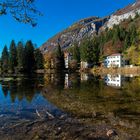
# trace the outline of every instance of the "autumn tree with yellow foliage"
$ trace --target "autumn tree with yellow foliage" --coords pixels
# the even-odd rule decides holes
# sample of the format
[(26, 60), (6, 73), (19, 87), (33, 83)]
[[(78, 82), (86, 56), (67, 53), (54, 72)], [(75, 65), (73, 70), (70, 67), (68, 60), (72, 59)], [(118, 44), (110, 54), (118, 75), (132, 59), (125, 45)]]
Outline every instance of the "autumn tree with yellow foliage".
[(137, 48), (135, 45), (133, 45), (129, 48), (128, 48), (125, 54), (126, 59), (128, 59), (129, 60), (131, 64), (135, 65), (140, 66), (140, 44)]
[(54, 64), (55, 60), (55, 54), (53, 52), (49, 52), (45, 54), (44, 57), (44, 68), (47, 69), (51, 69), (55, 68), (55, 62)]

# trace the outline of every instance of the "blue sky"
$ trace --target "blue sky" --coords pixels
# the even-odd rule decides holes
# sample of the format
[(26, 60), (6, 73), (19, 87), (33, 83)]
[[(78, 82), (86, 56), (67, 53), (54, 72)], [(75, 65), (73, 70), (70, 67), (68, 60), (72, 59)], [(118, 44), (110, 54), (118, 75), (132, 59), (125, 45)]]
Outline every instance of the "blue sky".
[(38, 47), (42, 45), (45, 42), (51, 37), (57, 33), (63, 30), (68, 27), (68, 26), (81, 19), (84, 18), (92, 16), (98, 16), (102, 17), (110, 14), (117, 10), (117, 9), (122, 8), (130, 3), (132, 3), (136, 0), (36, 0), (36, 5), (40, 11), (45, 15), (41, 17), (38, 17), (38, 26), (34, 28), (29, 25), (22, 24), (15, 21), (10, 15), (6, 16), (0, 16), (0, 53), (5, 44), (9, 45), (13, 38), (16, 42), (21, 40), (23, 41), (30, 40), (30, 39), (35, 43), (36, 43)]

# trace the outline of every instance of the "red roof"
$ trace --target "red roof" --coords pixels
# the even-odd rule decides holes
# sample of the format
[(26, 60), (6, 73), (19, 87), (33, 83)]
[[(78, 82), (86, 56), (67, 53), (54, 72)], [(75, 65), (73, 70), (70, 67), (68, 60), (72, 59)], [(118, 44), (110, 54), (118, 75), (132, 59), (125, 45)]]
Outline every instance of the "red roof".
[(119, 56), (123, 54), (117, 53), (115, 54), (109, 55), (112, 56)]

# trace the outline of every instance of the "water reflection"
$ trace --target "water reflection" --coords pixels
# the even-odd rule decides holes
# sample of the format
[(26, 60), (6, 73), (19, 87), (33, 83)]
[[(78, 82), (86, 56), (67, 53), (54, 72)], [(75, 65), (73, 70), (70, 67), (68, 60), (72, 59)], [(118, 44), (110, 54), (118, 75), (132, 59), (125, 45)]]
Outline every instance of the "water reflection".
[[(139, 121), (140, 115), (140, 78), (138, 75), (137, 77), (117, 75), (108, 75), (104, 77), (102, 76), (96, 76), (89, 74), (75, 74), (67, 74), (60, 79), (62, 81), (56, 80), (56, 75), (52, 76), (55, 77), (52, 83), (45, 81), (45, 89), (47, 89), (47, 94), (43, 91), (43, 95), (53, 103), (64, 111), (69, 112), (76, 116), (80, 118), (88, 118), (89, 123), (108, 124), (118, 129), (123, 133), (132, 135), (138, 138), (140, 130), (140, 119)], [(60, 87), (60, 83), (65, 85)]]
[(60, 90), (69, 89), (71, 88), (80, 85), (77, 83), (80, 83), (80, 78), (79, 74), (76, 73), (72, 74), (68, 74), (61, 73), (57, 74), (46, 74), (44, 77), (45, 81), (44, 79), (44, 85), (47, 87), (51, 86), (52, 87), (54, 88), (52, 89), (56, 89), (60, 91)]
[(47, 100), (42, 94), (44, 83), (43, 77), (42, 76), (40, 77), (31, 77), (29, 78), (23, 77), (19, 80), (8, 81), (4, 81), (4, 80), (0, 82), (0, 115), (1, 119), (0, 122), (0, 126), (5, 126), (12, 125), (20, 121), (22, 122), (24, 120), (32, 120), (40, 118), (47, 118), (47, 113), (45, 112), (49, 112), (55, 116), (60, 116), (64, 113), (54, 105)]
[(85, 73), (81, 73), (81, 81), (87, 81), (89, 78), (89, 74)]
[(24, 99), (28, 100), (26, 101), (30, 103), (33, 99), (33, 98), (35, 95), (36, 94), (41, 90), (41, 86), (38, 86), (44, 83), (38, 83), (40, 82), (36, 79), (37, 80), (31, 79), (33, 80), (27, 79), (23, 79), (19, 81), (17, 81), (1, 82), (2, 94), (3, 92), (5, 97), (7, 97), (9, 94), (10, 99), (11, 100), (9, 101), (14, 103), (16, 100), (21, 101)]
[(64, 73), (66, 74), (62, 73), (64, 74), (58, 73), (60, 74), (47, 74), (44, 76), (45, 82), (45, 86), (49, 86), (49, 85), (53, 86), (54, 90), (55, 88), (58, 89), (62, 89), (60, 90), (66, 89), (70, 89), (76, 87), (78, 87), (79, 88), (81, 84), (82, 83), (90, 81), (94, 78), (96, 77), (91, 74), (85, 73), (78, 74), (80, 73), (71, 73), (73, 74)]
[(79, 74), (80, 73), (66, 74), (62, 73), (60, 74), (48, 74), (41, 77), (24, 78), (20, 80), (6, 82), (2, 81), (0, 89), (0, 116), (4, 115), (0, 121), (0, 126), (2, 126), (3, 122), (12, 122), (13, 120), (26, 119), (37, 119), (38, 117), (36, 111), (44, 117), (45, 117), (47, 111), (58, 117), (65, 112), (65, 113), (69, 113), (77, 117), (86, 121), (91, 124), (108, 124), (118, 129), (123, 133), (132, 135), (138, 138), (140, 130), (140, 76), (134, 77), (117, 75), (98, 76), (83, 73)]
[(105, 76), (105, 82), (108, 86), (117, 87), (121, 87), (122, 85), (122, 76), (120, 74), (116, 75), (112, 75), (108, 74), (109, 75)]
[(67, 89), (72, 87), (72, 83), (70, 79), (68, 78), (70, 78), (69, 74), (65, 74), (65, 84), (64, 88)]

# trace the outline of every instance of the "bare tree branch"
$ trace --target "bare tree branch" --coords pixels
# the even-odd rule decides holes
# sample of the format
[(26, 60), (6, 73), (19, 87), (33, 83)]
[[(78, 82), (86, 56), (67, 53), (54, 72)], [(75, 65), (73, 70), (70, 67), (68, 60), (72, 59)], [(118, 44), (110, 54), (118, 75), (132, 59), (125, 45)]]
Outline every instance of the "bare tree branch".
[(15, 20), (19, 22), (21, 22), (27, 24), (31, 24), (34, 28), (37, 24), (36, 20), (37, 21), (36, 17), (42, 15), (40, 11), (38, 11), (34, 4), (35, 0), (0, 0), (0, 15), (7, 15), (5, 14), (10, 13)]

